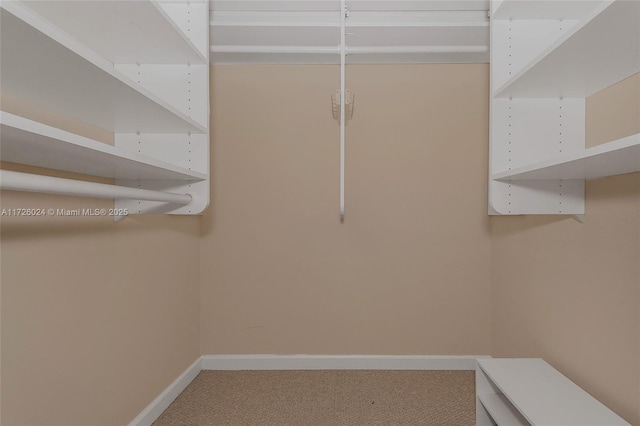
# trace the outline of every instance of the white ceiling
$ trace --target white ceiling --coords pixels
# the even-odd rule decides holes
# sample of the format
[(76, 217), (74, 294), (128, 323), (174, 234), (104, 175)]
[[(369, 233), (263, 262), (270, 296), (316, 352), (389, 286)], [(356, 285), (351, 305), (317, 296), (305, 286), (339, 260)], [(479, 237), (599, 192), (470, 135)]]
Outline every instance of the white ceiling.
[[(346, 22), (347, 63), (488, 63), (489, 22), (488, 18), (489, 0), (346, 0), (349, 16)], [(272, 63), (337, 64), (340, 60), (340, 0), (211, 0), (210, 19), (211, 63)]]

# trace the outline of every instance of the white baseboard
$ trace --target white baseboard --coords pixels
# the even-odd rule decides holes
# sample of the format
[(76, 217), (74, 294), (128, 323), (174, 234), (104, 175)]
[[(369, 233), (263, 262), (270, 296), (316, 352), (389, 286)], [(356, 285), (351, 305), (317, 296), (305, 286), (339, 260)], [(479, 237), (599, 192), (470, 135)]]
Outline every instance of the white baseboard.
[(343, 369), (362, 370), (366, 369), (373, 370), (475, 370), (477, 358), (484, 358), (488, 356), (422, 356), (348, 355), (208, 355), (202, 357), (202, 370), (334, 370)]
[(200, 357), (189, 367), (172, 383), (134, 419), (129, 424), (129, 426), (150, 426), (166, 409), (193, 380), (202, 370), (202, 357)]

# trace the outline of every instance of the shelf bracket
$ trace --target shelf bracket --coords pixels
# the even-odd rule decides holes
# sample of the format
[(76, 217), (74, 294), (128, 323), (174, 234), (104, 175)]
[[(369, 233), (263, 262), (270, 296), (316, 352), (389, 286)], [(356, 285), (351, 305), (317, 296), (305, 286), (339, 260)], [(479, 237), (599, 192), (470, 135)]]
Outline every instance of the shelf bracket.
[(586, 214), (577, 214), (572, 216), (573, 219), (582, 224), (584, 224), (586, 221)]

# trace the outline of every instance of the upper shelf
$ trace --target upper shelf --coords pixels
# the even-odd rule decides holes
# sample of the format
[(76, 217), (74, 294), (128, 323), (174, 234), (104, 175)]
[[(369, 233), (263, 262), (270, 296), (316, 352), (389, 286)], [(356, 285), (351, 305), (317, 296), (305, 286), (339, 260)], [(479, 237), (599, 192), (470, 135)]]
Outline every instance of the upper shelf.
[(492, 178), (498, 180), (520, 180), (553, 179), (565, 180), (576, 179), (594, 179), (602, 177), (636, 172), (640, 172), (640, 134), (636, 134), (618, 140), (587, 149), (577, 155), (570, 155), (560, 156), (554, 159), (493, 174)]
[[(207, 133), (207, 128), (151, 92), (114, 69), (114, 64), (71, 37), (21, 4), (13, 2), (3, 2), (1, 11), (1, 42), (2, 60), (0, 64), (2, 77), (0, 81), (2, 92), (36, 103), (114, 132), (183, 133)], [(136, 2), (125, 2), (128, 6)]]
[(504, 0), (499, 5), (492, 15), (494, 20), (525, 19), (529, 20), (534, 19), (547, 19), (551, 20), (570, 19), (581, 19), (585, 17), (595, 8), (602, 4), (604, 0)]
[[(349, 17), (346, 21), (347, 63), (437, 63), (441, 62), (464, 63), (488, 63), (489, 22), (486, 11), (477, 8), (489, 6), (477, 1), (473, 6), (467, 2), (435, 1), (357, 1), (349, 0)], [(331, 8), (326, 8), (332, 1), (319, 2), (279, 1), (265, 0), (261, 2), (212, 2), (210, 39), (212, 63), (340, 63), (340, 21), (339, 2)]]
[(145, 63), (149, 64), (190, 63), (207, 63), (207, 59), (190, 38), (166, 12), (161, 3), (155, 0), (117, 1), (106, 1), (71, 1), (63, 2), (41, 1), (29, 1), (25, 4), (34, 12), (58, 27), (77, 40), (82, 40), (85, 45), (113, 63)]
[[(621, 80), (640, 71), (640, 1), (617, 0), (613, 2), (602, 1), (588, 13), (586, 17), (578, 24), (494, 92), (494, 97), (573, 97), (584, 98)], [(500, 9), (508, 8), (512, 0), (504, 3)], [(556, 2), (542, 2), (551, 4)]]
[(5, 112), (0, 112), (0, 131), (2, 140), (0, 146), (0, 159), (5, 161), (110, 178), (129, 179), (152, 179), (197, 181), (207, 179), (207, 174), (194, 171), (96, 141)]

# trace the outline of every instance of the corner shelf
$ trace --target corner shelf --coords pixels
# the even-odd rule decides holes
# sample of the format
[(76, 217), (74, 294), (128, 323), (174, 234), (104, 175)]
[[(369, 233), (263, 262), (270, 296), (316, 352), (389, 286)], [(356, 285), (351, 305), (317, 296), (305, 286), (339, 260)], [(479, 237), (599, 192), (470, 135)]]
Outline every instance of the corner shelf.
[(181, 167), (93, 140), (5, 112), (0, 112), (0, 132), (2, 136), (2, 143), (0, 147), (0, 158), (5, 161), (108, 178), (131, 179), (155, 179), (197, 181), (208, 179), (206, 174)]
[[(586, 97), (623, 79), (640, 71), (640, 2), (617, 0), (613, 2), (603, 1), (594, 8), (576, 25), (494, 92), (494, 97), (547, 97)], [(502, 7), (512, 4), (514, 0), (505, 0)]]
[(640, 134), (636, 134), (615, 141), (587, 149), (577, 154), (560, 156), (557, 158), (510, 170), (496, 173), (492, 175), (493, 179), (506, 181), (519, 180), (556, 179), (560, 180), (581, 179), (589, 180), (603, 177), (629, 173), (640, 172)]

